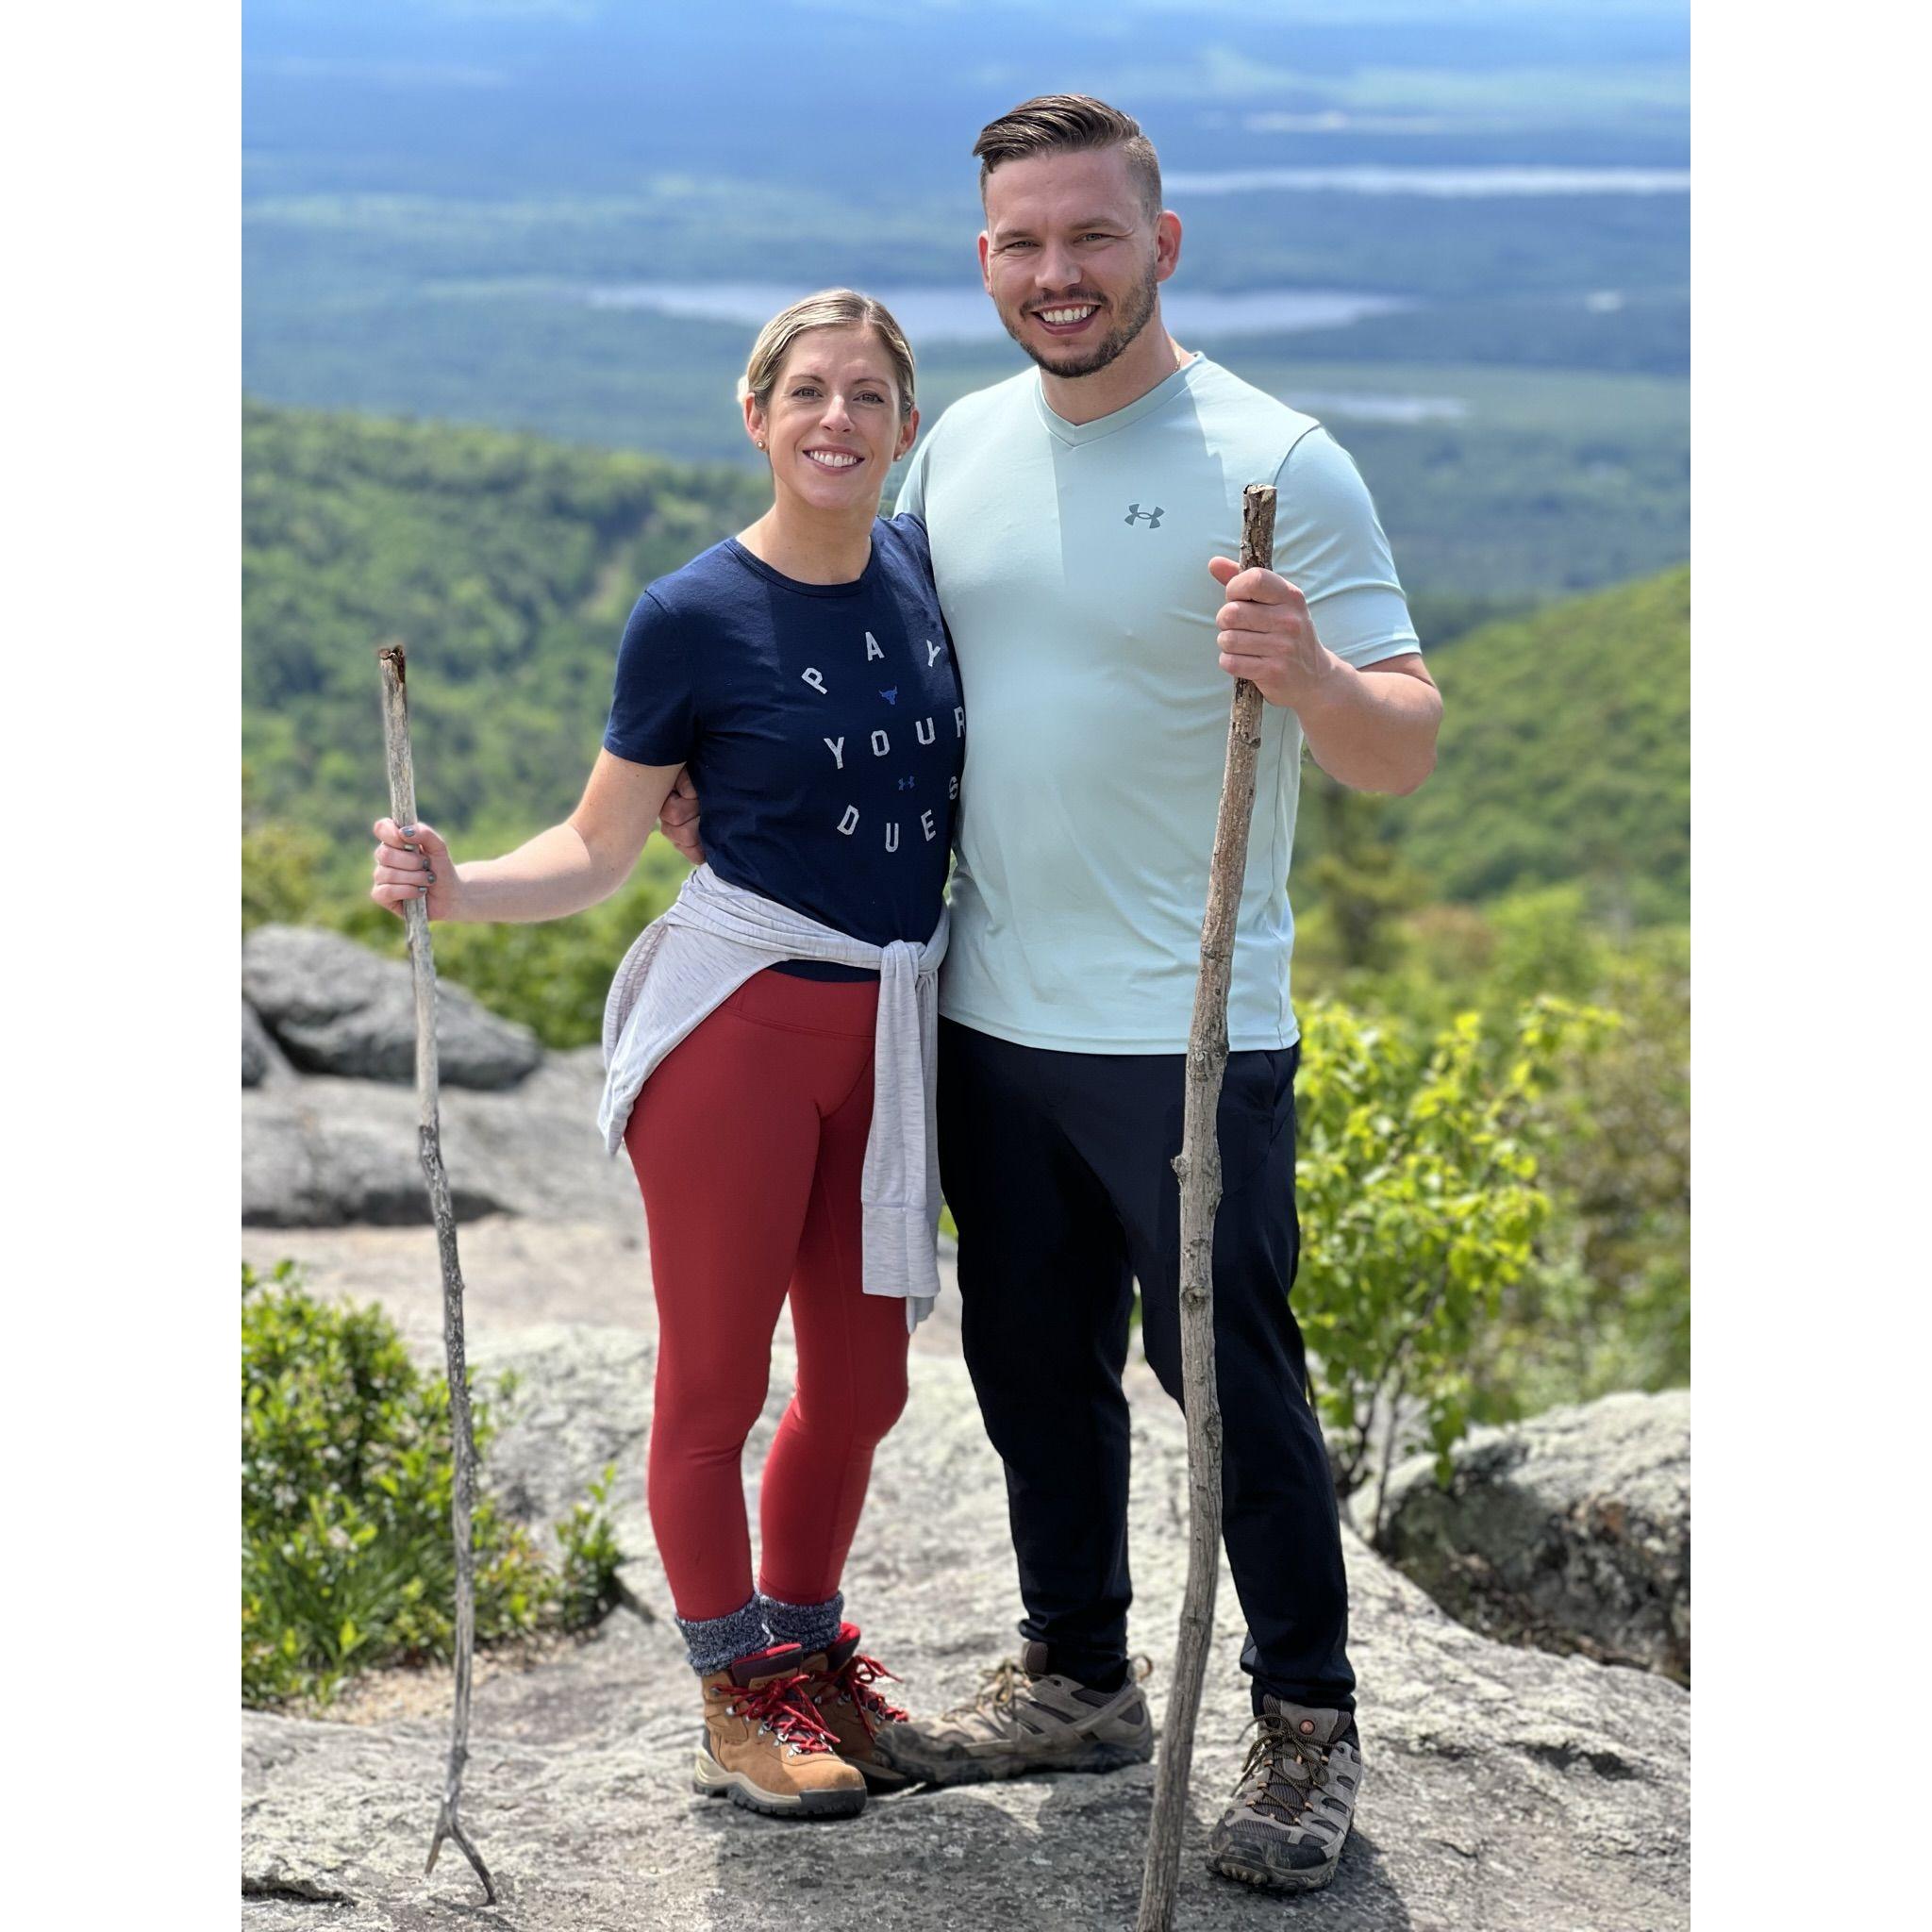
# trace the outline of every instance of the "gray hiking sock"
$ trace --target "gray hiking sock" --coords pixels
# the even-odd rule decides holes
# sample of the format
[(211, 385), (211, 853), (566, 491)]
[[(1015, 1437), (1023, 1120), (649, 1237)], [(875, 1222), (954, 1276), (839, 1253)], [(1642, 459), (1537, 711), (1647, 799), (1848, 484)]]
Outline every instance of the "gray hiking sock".
[(769, 1647), (774, 1640), (767, 1624), (760, 1599), (755, 1595), (738, 1610), (716, 1618), (691, 1620), (678, 1616), (674, 1618), (686, 1641), (688, 1660), (700, 1674), (707, 1674)]
[(758, 1601), (774, 1641), (797, 1642), (808, 1657), (829, 1648), (838, 1640), (842, 1623), (842, 1593), (837, 1592), (824, 1603), (804, 1607), (787, 1604), (761, 1594)]

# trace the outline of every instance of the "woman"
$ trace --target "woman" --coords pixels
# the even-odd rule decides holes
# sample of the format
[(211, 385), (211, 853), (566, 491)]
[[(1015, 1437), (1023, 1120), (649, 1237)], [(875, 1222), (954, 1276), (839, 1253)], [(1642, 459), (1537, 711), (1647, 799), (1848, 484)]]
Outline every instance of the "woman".
[[(378, 821), (373, 898), (394, 910), (420, 895), (434, 920), (536, 920), (563, 916), (608, 897), (629, 873), (681, 768), (689, 767), (704, 796), (707, 859), (620, 967), (606, 1017), (606, 1146), (627, 1146), (647, 1210), (659, 1333), (649, 1471), (650, 1514), (706, 1713), (695, 1788), (771, 1815), (850, 1815), (896, 1777), (871, 1751), (875, 1724), (902, 1716), (872, 1688), (882, 1668), (860, 1653), (838, 1587), (878, 1443), (904, 1407), (908, 1333), (936, 1290), (937, 1168), (931, 1123), (935, 973), (946, 941), (943, 892), (965, 731), (958, 687), (918, 520), (877, 518), (883, 480), (917, 435), (913, 358), (894, 320), (866, 296), (834, 290), (788, 308), (761, 331), (739, 391), (747, 432), (771, 463), (774, 500), (758, 521), (644, 591), (623, 635), (605, 746), (572, 817), (502, 858), (456, 865), (434, 829)], [(766, 1396), (771, 1339), (789, 1287), (797, 1345), (797, 1387), (762, 1472), (760, 1567), (754, 1589), (740, 1457)]]

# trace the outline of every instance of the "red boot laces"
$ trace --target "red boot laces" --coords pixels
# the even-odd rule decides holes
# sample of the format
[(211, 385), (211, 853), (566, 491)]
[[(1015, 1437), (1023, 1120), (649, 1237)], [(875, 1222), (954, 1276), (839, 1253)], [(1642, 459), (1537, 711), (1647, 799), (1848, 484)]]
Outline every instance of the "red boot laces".
[(800, 1673), (775, 1676), (734, 1694), (727, 1707), (759, 1724), (802, 1753), (830, 1752), (836, 1748), (836, 1736), (824, 1724), (808, 1697), (808, 1677)]
[(829, 1688), (828, 1695), (846, 1697), (856, 1708), (868, 1740), (875, 1737), (878, 1724), (908, 1722), (908, 1713), (890, 1702), (873, 1687), (880, 1678), (901, 1681), (874, 1658), (855, 1652), (839, 1669), (821, 1678)]

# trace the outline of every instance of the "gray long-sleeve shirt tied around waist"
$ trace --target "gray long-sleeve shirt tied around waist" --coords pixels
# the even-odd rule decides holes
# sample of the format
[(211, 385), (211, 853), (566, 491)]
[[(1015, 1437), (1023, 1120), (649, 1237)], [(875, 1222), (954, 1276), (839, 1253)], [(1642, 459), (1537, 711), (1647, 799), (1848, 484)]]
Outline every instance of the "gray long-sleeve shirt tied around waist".
[(880, 982), (874, 1059), (874, 1105), (861, 1177), (862, 1275), (864, 1292), (905, 1298), (909, 1330), (929, 1313), (940, 1288), (935, 1249), (941, 1204), (936, 1122), (937, 974), (948, 941), (949, 915), (944, 909), (930, 940), (871, 946), (721, 877), (702, 864), (686, 880), (675, 902), (638, 937), (615, 973), (603, 1017), (603, 1058), (608, 1074), (598, 1120), (609, 1156), (622, 1144), (631, 1108), (647, 1077), (673, 1049), (756, 973), (787, 958), (805, 958), (878, 970)]

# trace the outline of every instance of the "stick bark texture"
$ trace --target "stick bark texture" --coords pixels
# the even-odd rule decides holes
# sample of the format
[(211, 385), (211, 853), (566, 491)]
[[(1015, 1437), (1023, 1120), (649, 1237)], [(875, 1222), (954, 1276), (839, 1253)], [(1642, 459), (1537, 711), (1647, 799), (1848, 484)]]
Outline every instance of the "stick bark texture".
[[(1174, 1163), (1180, 1186), (1180, 1338), (1190, 1473), (1189, 1558), (1172, 1685), (1164, 1718), (1136, 1932), (1172, 1932), (1196, 1718), (1212, 1631), (1223, 1522), (1223, 1428), (1215, 1373), (1212, 1261), (1214, 1223), (1223, 1192), (1217, 1113), (1228, 1050), (1226, 1016), (1232, 963), (1254, 801), (1262, 700), (1259, 690), (1243, 677), (1235, 682), (1222, 793), (1212, 849), (1199, 974), (1187, 1058), (1182, 1151)], [(1271, 568), (1276, 493), (1271, 486), (1249, 486), (1244, 492), (1241, 567)]]
[[(443, 1321), (454, 1462), (452, 1514), (456, 1566), (455, 1697), (451, 1748), (425, 1876), (433, 1870), (444, 1840), (452, 1840), (463, 1853), (483, 1885), (486, 1903), (497, 1903), (496, 1888), (485, 1862), (459, 1822), (460, 1788), (468, 1749), (475, 1627), (475, 1569), (472, 1527), (475, 1491), (475, 1457), (466, 1370), (462, 1282), (453, 1206), (440, 1148), (439, 1066), (436, 1026), (437, 984), (426, 908), (420, 898), (403, 907), (411, 962), (415, 1010), (419, 1153), (435, 1223), (443, 1291)], [(378, 649), (391, 815), (399, 827), (414, 824), (416, 811), (403, 646), (396, 644)]]

